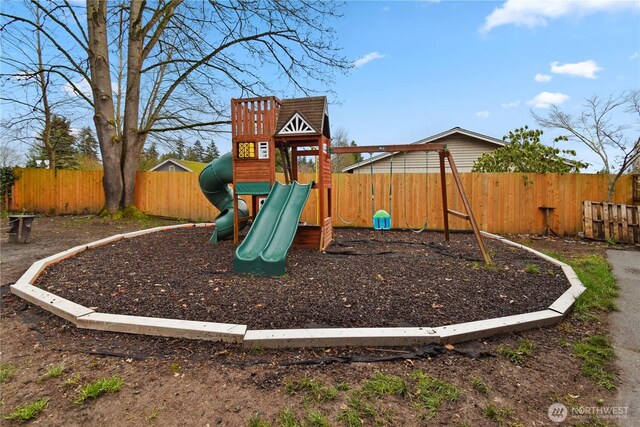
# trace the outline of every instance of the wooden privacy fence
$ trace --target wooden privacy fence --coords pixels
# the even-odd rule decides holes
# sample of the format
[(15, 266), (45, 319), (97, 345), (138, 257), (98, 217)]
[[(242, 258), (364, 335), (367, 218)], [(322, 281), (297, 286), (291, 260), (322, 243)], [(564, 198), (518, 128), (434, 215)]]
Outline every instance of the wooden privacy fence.
[[(543, 207), (551, 208), (548, 225), (558, 234), (575, 234), (583, 229), (582, 204), (583, 200), (606, 200), (607, 177), (599, 174), (548, 174), (462, 173), (460, 177), (469, 198), (479, 226), (483, 230), (496, 233), (539, 233), (546, 227)], [(405, 174), (401, 172), (393, 175), (391, 182), (391, 201), (389, 197), (390, 174), (334, 174), (332, 186), (333, 221), (335, 226), (349, 225), (371, 227), (371, 210), (385, 209), (392, 214), (392, 226), (398, 228), (421, 228), (426, 220), (430, 229), (441, 229), (443, 225), (440, 179), (439, 174)], [(102, 171), (54, 171), (39, 169), (19, 169), (12, 197), (11, 210), (64, 214), (77, 213), (95, 213), (103, 206)], [(197, 173), (175, 172), (139, 172), (136, 181), (135, 205), (143, 212), (154, 215), (202, 221), (212, 221), (218, 212), (205, 198), (200, 191)], [(631, 176), (623, 176), (617, 184), (613, 203), (632, 205)], [(447, 190), (449, 208), (460, 212), (464, 210), (451, 175), (447, 173)], [(301, 218), (309, 224), (316, 224), (316, 192), (312, 191)], [(468, 221), (452, 217), (449, 225), (454, 229), (468, 229)], [(314, 178), (313, 174), (301, 175), (301, 182), (311, 182)]]
[(585, 237), (600, 240), (614, 240), (619, 242), (640, 244), (640, 207), (621, 204), (604, 203), (588, 201), (583, 201), (583, 226)]

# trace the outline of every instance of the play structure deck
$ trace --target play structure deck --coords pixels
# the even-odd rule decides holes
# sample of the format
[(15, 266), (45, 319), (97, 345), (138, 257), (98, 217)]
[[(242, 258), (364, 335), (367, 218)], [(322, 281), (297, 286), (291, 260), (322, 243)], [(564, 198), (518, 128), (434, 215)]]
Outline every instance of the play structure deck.
[[(440, 178), (445, 239), (449, 240), (448, 216), (452, 215), (469, 221), (485, 263), (490, 264), (491, 260), (482, 239), (454, 161), (446, 146), (421, 144), (401, 145), (332, 147), (327, 100), (324, 96), (281, 100), (273, 96), (231, 100), (232, 151), (209, 164), (200, 174), (199, 180), (202, 191), (209, 201), (217, 207), (220, 213), (215, 220), (216, 228), (210, 240), (213, 243), (232, 236), (235, 244), (240, 244), (240, 230), (251, 222), (251, 229), (236, 251), (234, 262), (234, 271), (262, 275), (281, 275), (285, 273), (285, 259), (290, 246), (313, 248), (323, 251), (333, 240), (332, 173), (332, 154), (389, 152), (393, 154), (416, 151), (437, 152), (439, 156)], [(458, 212), (447, 208), (445, 161), (447, 162), (466, 212)], [(298, 184), (298, 161), (299, 157), (314, 157), (316, 161), (316, 181), (307, 185)], [(300, 216), (311, 190), (316, 191), (318, 225), (299, 225)], [(372, 211), (372, 225), (377, 229), (383, 230), (392, 227), (391, 215), (384, 210)], [(276, 182), (276, 152), (279, 156), (285, 179), (285, 184)], [(239, 196), (250, 196), (249, 205)]]

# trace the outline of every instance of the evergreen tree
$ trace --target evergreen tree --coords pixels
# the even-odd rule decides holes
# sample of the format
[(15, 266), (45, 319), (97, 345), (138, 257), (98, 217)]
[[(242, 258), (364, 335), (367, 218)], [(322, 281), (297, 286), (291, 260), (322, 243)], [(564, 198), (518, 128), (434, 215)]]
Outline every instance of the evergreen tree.
[[(28, 155), (27, 167), (43, 167), (44, 164), (48, 164), (48, 167), (55, 169), (78, 169), (77, 151), (75, 147), (76, 139), (71, 133), (70, 121), (64, 117), (53, 114), (49, 130), (46, 136), (47, 129), (43, 129), (36, 139), (42, 143), (34, 148)], [(44, 143), (48, 136), (49, 148)], [(46, 162), (38, 164), (38, 160)]]
[(98, 160), (98, 144), (97, 140), (94, 136), (93, 133), (89, 127), (83, 127), (78, 134), (76, 143), (77, 147), (78, 154), (93, 159)]
[(176, 144), (176, 148), (175, 153), (174, 151), (175, 157), (173, 158), (180, 160), (185, 160), (186, 151), (185, 150), (185, 144), (184, 140), (180, 137), (177, 141)]
[(197, 140), (194, 144), (192, 148), (192, 152), (194, 153), (195, 161), (202, 162), (206, 161), (205, 160), (206, 153), (204, 148), (199, 140)]
[[(358, 163), (362, 161), (363, 161), (363, 157), (362, 153), (352, 153), (353, 159), (353, 163)], [(355, 140), (352, 140), (352, 141), (350, 144), (351, 147), (357, 147)]]
[(201, 162), (208, 163), (220, 157), (220, 155), (217, 147), (214, 141), (211, 141), (204, 152), (204, 155)]
[(139, 166), (139, 170), (145, 171), (150, 169), (154, 166), (159, 163), (159, 154), (157, 149), (157, 145), (154, 141), (148, 148), (143, 149), (143, 152), (140, 158)]

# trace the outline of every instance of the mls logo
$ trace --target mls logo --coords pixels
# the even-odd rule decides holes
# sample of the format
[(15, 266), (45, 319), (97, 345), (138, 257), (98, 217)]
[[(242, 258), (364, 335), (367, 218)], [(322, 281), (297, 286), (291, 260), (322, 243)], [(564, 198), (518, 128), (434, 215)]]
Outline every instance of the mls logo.
[(566, 406), (560, 403), (554, 403), (549, 407), (548, 411), (548, 415), (549, 419), (553, 422), (559, 423), (565, 420), (568, 414), (568, 410)]

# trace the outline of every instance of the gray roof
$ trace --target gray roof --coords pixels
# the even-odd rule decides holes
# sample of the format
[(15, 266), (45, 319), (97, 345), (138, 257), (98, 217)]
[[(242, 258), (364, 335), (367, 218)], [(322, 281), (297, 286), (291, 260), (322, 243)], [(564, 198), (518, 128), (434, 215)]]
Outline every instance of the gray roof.
[[(455, 127), (448, 130), (411, 143), (414, 144), (424, 144), (437, 143), (438, 140), (457, 133), (485, 141), (491, 144), (494, 144), (500, 147), (505, 145), (504, 141), (459, 127)], [(342, 172), (347, 172), (380, 160), (398, 153), (385, 152), (362, 161), (348, 166), (343, 169)]]

